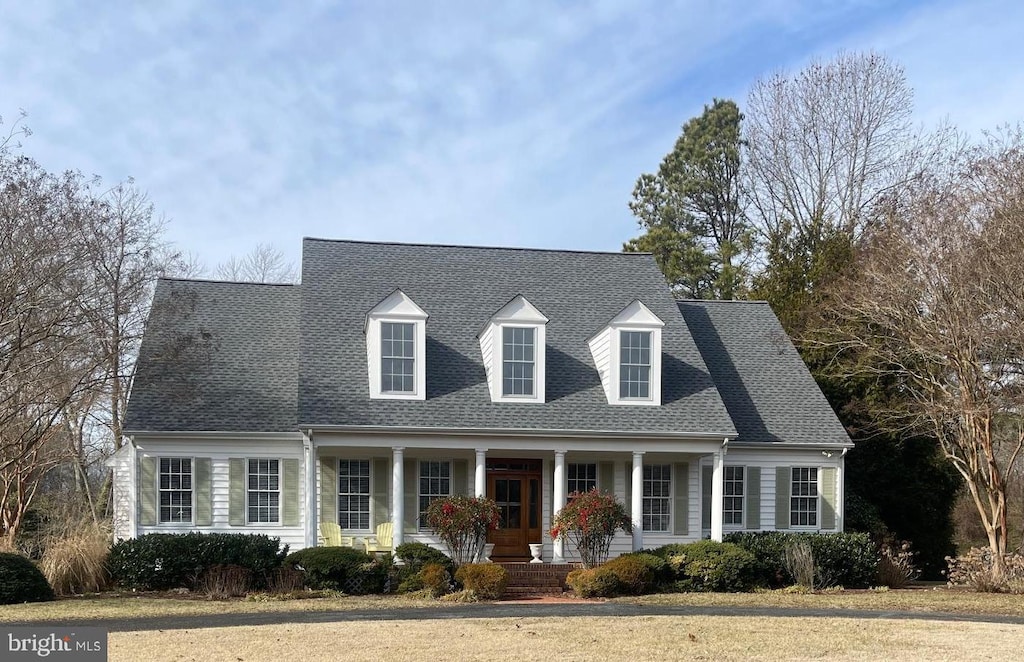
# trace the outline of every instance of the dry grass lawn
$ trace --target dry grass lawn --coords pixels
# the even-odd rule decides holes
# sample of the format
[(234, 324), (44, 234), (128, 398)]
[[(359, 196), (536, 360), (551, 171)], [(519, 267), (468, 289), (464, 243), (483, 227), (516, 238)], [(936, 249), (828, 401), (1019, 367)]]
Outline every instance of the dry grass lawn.
[(184, 661), (335, 660), (479, 660), (514, 659), (607, 660), (695, 659), (961, 660), (969, 659), (1018, 660), (1024, 641), (1024, 626), (919, 621), (727, 617), (657, 617), (629, 618), (604, 617), (472, 619), (440, 621), (390, 621), (244, 627), (173, 631), (115, 633), (110, 635), (110, 660)]

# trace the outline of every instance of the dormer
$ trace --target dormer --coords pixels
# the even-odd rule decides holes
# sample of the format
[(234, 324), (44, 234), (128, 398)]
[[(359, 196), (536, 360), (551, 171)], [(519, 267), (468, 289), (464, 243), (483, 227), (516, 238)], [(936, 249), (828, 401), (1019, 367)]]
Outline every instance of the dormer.
[(545, 355), (547, 318), (523, 296), (519, 294), (493, 315), (478, 335), (492, 402), (545, 403)]
[(661, 405), (662, 330), (665, 323), (639, 300), (634, 300), (621, 311), (601, 330), (589, 339), (588, 343), (609, 404), (657, 406)]
[(426, 395), (425, 372), (425, 327), (428, 314), (399, 288), (367, 312), (364, 331), (366, 338), (370, 397), (377, 399), (397, 399), (424, 400)]

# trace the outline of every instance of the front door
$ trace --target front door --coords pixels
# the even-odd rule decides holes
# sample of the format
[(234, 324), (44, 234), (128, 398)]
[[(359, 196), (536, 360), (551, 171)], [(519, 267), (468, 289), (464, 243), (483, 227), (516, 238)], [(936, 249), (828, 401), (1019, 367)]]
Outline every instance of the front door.
[(528, 544), (542, 542), (541, 533), (541, 469), (539, 460), (489, 460), (487, 464), (488, 486), (487, 496), (497, 503), (500, 513), (500, 527), (488, 535), (488, 542), (495, 544), (490, 558), (501, 561), (526, 560), (530, 558)]

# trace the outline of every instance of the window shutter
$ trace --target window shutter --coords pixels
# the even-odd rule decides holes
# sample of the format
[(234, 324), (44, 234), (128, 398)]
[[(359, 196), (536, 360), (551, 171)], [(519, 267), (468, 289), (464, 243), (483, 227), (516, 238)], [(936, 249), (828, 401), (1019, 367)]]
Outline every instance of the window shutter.
[(212, 493), (211, 458), (194, 458), (194, 480), (196, 499), (196, 507), (195, 520), (196, 526), (212, 526)]
[(702, 477), (701, 481), (702, 495), (702, 529), (707, 530), (711, 529), (712, 510), (713, 480), (713, 467), (709, 466), (703, 466), (701, 473)]
[(468, 481), (468, 460), (457, 459), (452, 462), (452, 476), (451, 495), (458, 495), (471, 496)]
[(283, 526), (298, 526), (300, 518), (299, 463), (298, 459), (291, 458), (282, 460), (282, 477), (281, 492), (282, 496), (281, 511), (281, 521)]
[(330, 456), (320, 457), (320, 522), (338, 523), (338, 514), (337, 510), (338, 496), (337, 458)]
[(246, 522), (245, 506), (246, 502), (246, 470), (244, 458), (229, 458), (229, 525), (234, 526), (244, 526)]
[(821, 529), (836, 529), (836, 492), (837, 482), (836, 478), (837, 472), (836, 468), (832, 467), (821, 468), (822, 475), (821, 482), (822, 497), (821, 501), (822, 505), (821, 512)]
[(674, 495), (673, 512), (673, 533), (677, 535), (688, 535), (689, 531), (689, 463), (676, 463), (673, 468)]
[(403, 468), (404, 474), (403, 478), (404, 492), (404, 525), (403, 529), (405, 533), (416, 533), (418, 529), (418, 487), (419, 481), (417, 461), (412, 459), (405, 459)]
[(775, 528), (778, 530), (790, 528), (790, 502), (791, 480), (792, 473), (790, 467), (776, 467)]
[(761, 472), (760, 467), (756, 466), (748, 466), (744, 469), (746, 481), (744, 494), (745, 502), (745, 519), (746, 529), (753, 530), (760, 530)]
[(157, 458), (151, 457), (139, 457), (140, 478), (139, 482), (140, 524), (146, 526), (157, 524), (157, 494), (158, 486)]
[(624, 465), (625, 501), (625, 506), (632, 516), (632, 464), (629, 462), (625, 462)]
[(373, 525), (376, 526), (388, 522), (389, 518), (388, 496), (390, 461), (385, 458), (377, 458), (373, 461), (373, 490), (372, 494), (373, 502)]
[(600, 491), (614, 494), (614, 463), (610, 462), (603, 462), (598, 464), (598, 487)]

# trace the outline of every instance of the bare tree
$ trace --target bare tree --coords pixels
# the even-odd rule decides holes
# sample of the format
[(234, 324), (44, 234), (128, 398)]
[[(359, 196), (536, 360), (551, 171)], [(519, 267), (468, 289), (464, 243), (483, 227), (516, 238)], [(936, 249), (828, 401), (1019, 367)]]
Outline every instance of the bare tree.
[(240, 257), (232, 256), (226, 261), (219, 264), (215, 272), (217, 277), (227, 280), (251, 282), (274, 283), (289, 283), (294, 282), (299, 278), (294, 264), (286, 259), (283, 253), (271, 244), (264, 244), (260, 243), (247, 255)]

